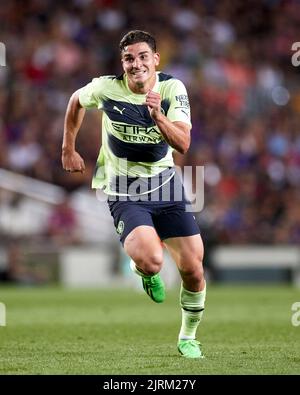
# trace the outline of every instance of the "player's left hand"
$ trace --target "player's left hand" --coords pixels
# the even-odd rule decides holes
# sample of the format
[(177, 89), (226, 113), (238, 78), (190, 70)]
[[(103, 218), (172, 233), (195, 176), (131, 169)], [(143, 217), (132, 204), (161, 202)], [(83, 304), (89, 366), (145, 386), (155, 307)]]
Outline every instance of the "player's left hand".
[(146, 100), (144, 104), (148, 106), (148, 109), (151, 117), (154, 119), (159, 115), (161, 115), (161, 99), (160, 94), (157, 93), (150, 90), (146, 95)]

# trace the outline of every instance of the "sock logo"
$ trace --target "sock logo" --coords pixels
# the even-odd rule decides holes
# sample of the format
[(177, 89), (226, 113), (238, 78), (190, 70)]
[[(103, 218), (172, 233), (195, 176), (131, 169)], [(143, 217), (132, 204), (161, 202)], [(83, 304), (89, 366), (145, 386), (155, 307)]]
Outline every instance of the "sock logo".
[(119, 221), (117, 228), (117, 233), (121, 235), (123, 233), (125, 225), (123, 221)]
[(201, 319), (199, 318), (191, 318), (190, 321), (191, 323), (200, 322)]

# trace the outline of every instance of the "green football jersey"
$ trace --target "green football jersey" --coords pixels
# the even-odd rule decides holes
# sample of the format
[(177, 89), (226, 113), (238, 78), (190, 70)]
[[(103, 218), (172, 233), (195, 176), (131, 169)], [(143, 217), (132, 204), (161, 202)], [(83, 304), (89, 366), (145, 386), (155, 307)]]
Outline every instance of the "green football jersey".
[[(120, 77), (112, 76), (100, 76), (79, 90), (79, 102), (85, 108), (97, 108), (103, 111), (102, 124), (102, 144), (97, 161), (92, 183), (92, 188), (102, 188), (105, 193), (115, 195), (131, 195), (126, 191), (118, 189), (120, 178), (132, 180), (139, 178), (149, 179), (164, 173), (165, 177), (161, 180), (165, 180), (172, 174), (168, 170), (172, 169), (174, 165), (172, 153), (173, 148), (168, 145), (156, 124), (150, 116), (148, 108), (144, 103), (146, 94), (136, 94), (129, 89), (126, 74), (122, 74)], [(189, 100), (184, 84), (179, 80), (161, 72), (156, 72), (156, 84), (152, 90), (161, 95), (161, 110), (171, 122), (180, 121), (191, 125)]]

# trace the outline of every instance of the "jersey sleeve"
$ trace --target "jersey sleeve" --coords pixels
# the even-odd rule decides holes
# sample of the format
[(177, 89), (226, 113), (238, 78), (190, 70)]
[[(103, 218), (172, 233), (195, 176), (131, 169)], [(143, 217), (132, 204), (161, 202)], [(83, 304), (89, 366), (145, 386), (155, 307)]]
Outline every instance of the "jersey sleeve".
[(169, 94), (170, 106), (168, 110), (167, 115), (168, 119), (172, 122), (179, 121), (186, 123), (192, 127), (191, 121), (191, 117), (189, 100), (188, 96), (187, 91), (184, 85), (180, 80), (175, 79), (170, 83)]
[(82, 107), (87, 108), (85, 109), (94, 108), (102, 109), (103, 94), (105, 91), (105, 79), (102, 77), (98, 77), (100, 78), (95, 78), (89, 83), (83, 87), (79, 90), (79, 101)]

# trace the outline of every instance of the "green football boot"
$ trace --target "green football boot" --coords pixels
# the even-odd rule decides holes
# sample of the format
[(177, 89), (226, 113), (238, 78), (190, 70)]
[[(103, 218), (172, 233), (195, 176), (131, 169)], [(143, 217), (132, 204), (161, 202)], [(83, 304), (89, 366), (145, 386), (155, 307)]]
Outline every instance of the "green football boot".
[(146, 292), (154, 302), (158, 303), (162, 303), (165, 299), (165, 288), (164, 283), (159, 274), (155, 274), (157, 275), (149, 276), (142, 276), (142, 279), (143, 287)]
[(199, 341), (195, 340), (187, 340), (181, 339), (180, 341), (179, 339), (177, 346), (178, 350), (183, 357), (190, 358), (205, 358), (200, 348), (201, 344)]

